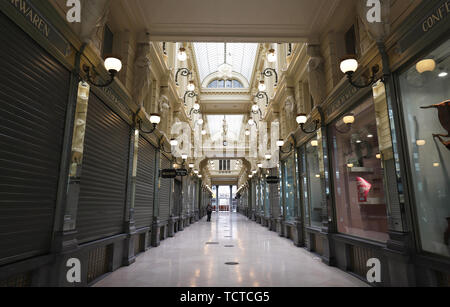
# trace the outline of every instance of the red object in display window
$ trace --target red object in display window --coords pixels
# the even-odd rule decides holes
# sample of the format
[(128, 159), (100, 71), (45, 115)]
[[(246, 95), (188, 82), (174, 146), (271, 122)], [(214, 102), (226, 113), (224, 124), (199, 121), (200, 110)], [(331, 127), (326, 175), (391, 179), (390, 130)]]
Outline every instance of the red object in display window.
[(368, 196), (369, 193), (372, 186), (372, 184), (371, 184), (363, 178), (361, 177), (356, 177), (357, 181), (358, 194), (358, 198), (359, 202), (367, 202)]

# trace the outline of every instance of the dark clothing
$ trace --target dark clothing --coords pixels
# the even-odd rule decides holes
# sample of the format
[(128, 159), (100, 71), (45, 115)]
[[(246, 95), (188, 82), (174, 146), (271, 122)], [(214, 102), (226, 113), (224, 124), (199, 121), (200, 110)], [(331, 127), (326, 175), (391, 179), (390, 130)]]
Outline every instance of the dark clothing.
[(210, 205), (208, 205), (206, 209), (207, 213), (207, 222), (210, 222), (211, 220), (211, 216), (213, 209), (212, 211), (212, 206)]

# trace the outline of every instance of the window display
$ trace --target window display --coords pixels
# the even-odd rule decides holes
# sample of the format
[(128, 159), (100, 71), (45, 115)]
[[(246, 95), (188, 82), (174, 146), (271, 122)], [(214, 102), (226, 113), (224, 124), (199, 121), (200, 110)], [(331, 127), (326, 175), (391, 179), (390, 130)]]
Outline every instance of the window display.
[(296, 170), (295, 155), (291, 154), (284, 162), (284, 183), (285, 205), (285, 216), (286, 220), (295, 218), (295, 204), (296, 206), (295, 199), (296, 199), (295, 194), (297, 190), (296, 181)]
[(306, 158), (307, 178), (309, 197), (304, 199), (308, 201), (309, 205), (310, 226), (317, 227), (322, 226), (322, 202), (322, 194), (321, 183), (322, 177), (320, 168), (319, 163), (319, 145), (320, 141), (315, 138), (306, 144)]
[(450, 225), (450, 140), (450, 79), (449, 75), (450, 69), (450, 40), (447, 40), (444, 44), (426, 56), (419, 59), (406, 71), (399, 76), (399, 81), (404, 120), (410, 165), (412, 186), (415, 195), (416, 211), (422, 250), (445, 256), (450, 256), (450, 243), (449, 239)]
[(386, 242), (388, 238), (387, 229), (387, 210), (384, 193), (383, 172), (381, 157), (379, 153), (379, 145), (376, 116), (373, 99), (369, 98), (353, 110), (342, 117), (330, 128), (333, 169), (335, 200), (338, 229), (338, 232), (382, 242)]

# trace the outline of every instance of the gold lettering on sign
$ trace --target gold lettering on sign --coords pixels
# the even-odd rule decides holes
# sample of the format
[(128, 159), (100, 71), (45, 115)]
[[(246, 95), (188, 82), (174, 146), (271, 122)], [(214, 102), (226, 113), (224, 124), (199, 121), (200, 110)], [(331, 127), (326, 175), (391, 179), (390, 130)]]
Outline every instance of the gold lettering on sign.
[(24, 0), (11, 0), (11, 4), (15, 6), (21, 14), (22, 13), (39, 31), (40, 32), (48, 38), (50, 30), (49, 26), (41, 16), (33, 10), (31, 6), (26, 4), (28, 3)]
[(431, 29), (437, 24), (439, 23), (447, 17), (450, 13), (450, 1), (446, 1), (445, 4), (441, 5), (437, 10), (428, 17), (426, 19), (422, 24), (422, 28), (424, 32), (428, 32)]

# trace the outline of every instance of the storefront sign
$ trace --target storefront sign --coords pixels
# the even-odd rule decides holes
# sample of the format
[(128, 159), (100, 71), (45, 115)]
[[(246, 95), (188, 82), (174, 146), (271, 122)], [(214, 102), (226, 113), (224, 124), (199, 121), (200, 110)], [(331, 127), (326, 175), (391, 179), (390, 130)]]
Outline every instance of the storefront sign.
[(176, 169), (177, 176), (179, 176), (184, 177), (188, 175), (188, 171), (185, 169), (178, 169), (177, 171)]
[(278, 184), (279, 182), (279, 178), (276, 176), (269, 176), (266, 178), (266, 182), (269, 184)]
[(450, 0), (441, 0), (439, 4), (434, 7), (432, 11), (427, 14), (425, 18), (410, 31), (404, 38), (399, 41), (400, 50), (403, 52), (404, 51), (417, 41), (418, 37), (422, 34), (427, 34), (433, 30), (441, 25), (445, 25), (449, 26), (450, 6)]
[(164, 169), (160, 171), (160, 177), (166, 179), (172, 179), (177, 177), (177, 170), (175, 169)]
[(65, 56), (69, 55), (70, 49), (69, 44), (63, 37), (43, 16), (30, 2), (29, 0), (8, 0), (11, 4), (25, 19), (29, 23), (43, 36), (59, 51)]

